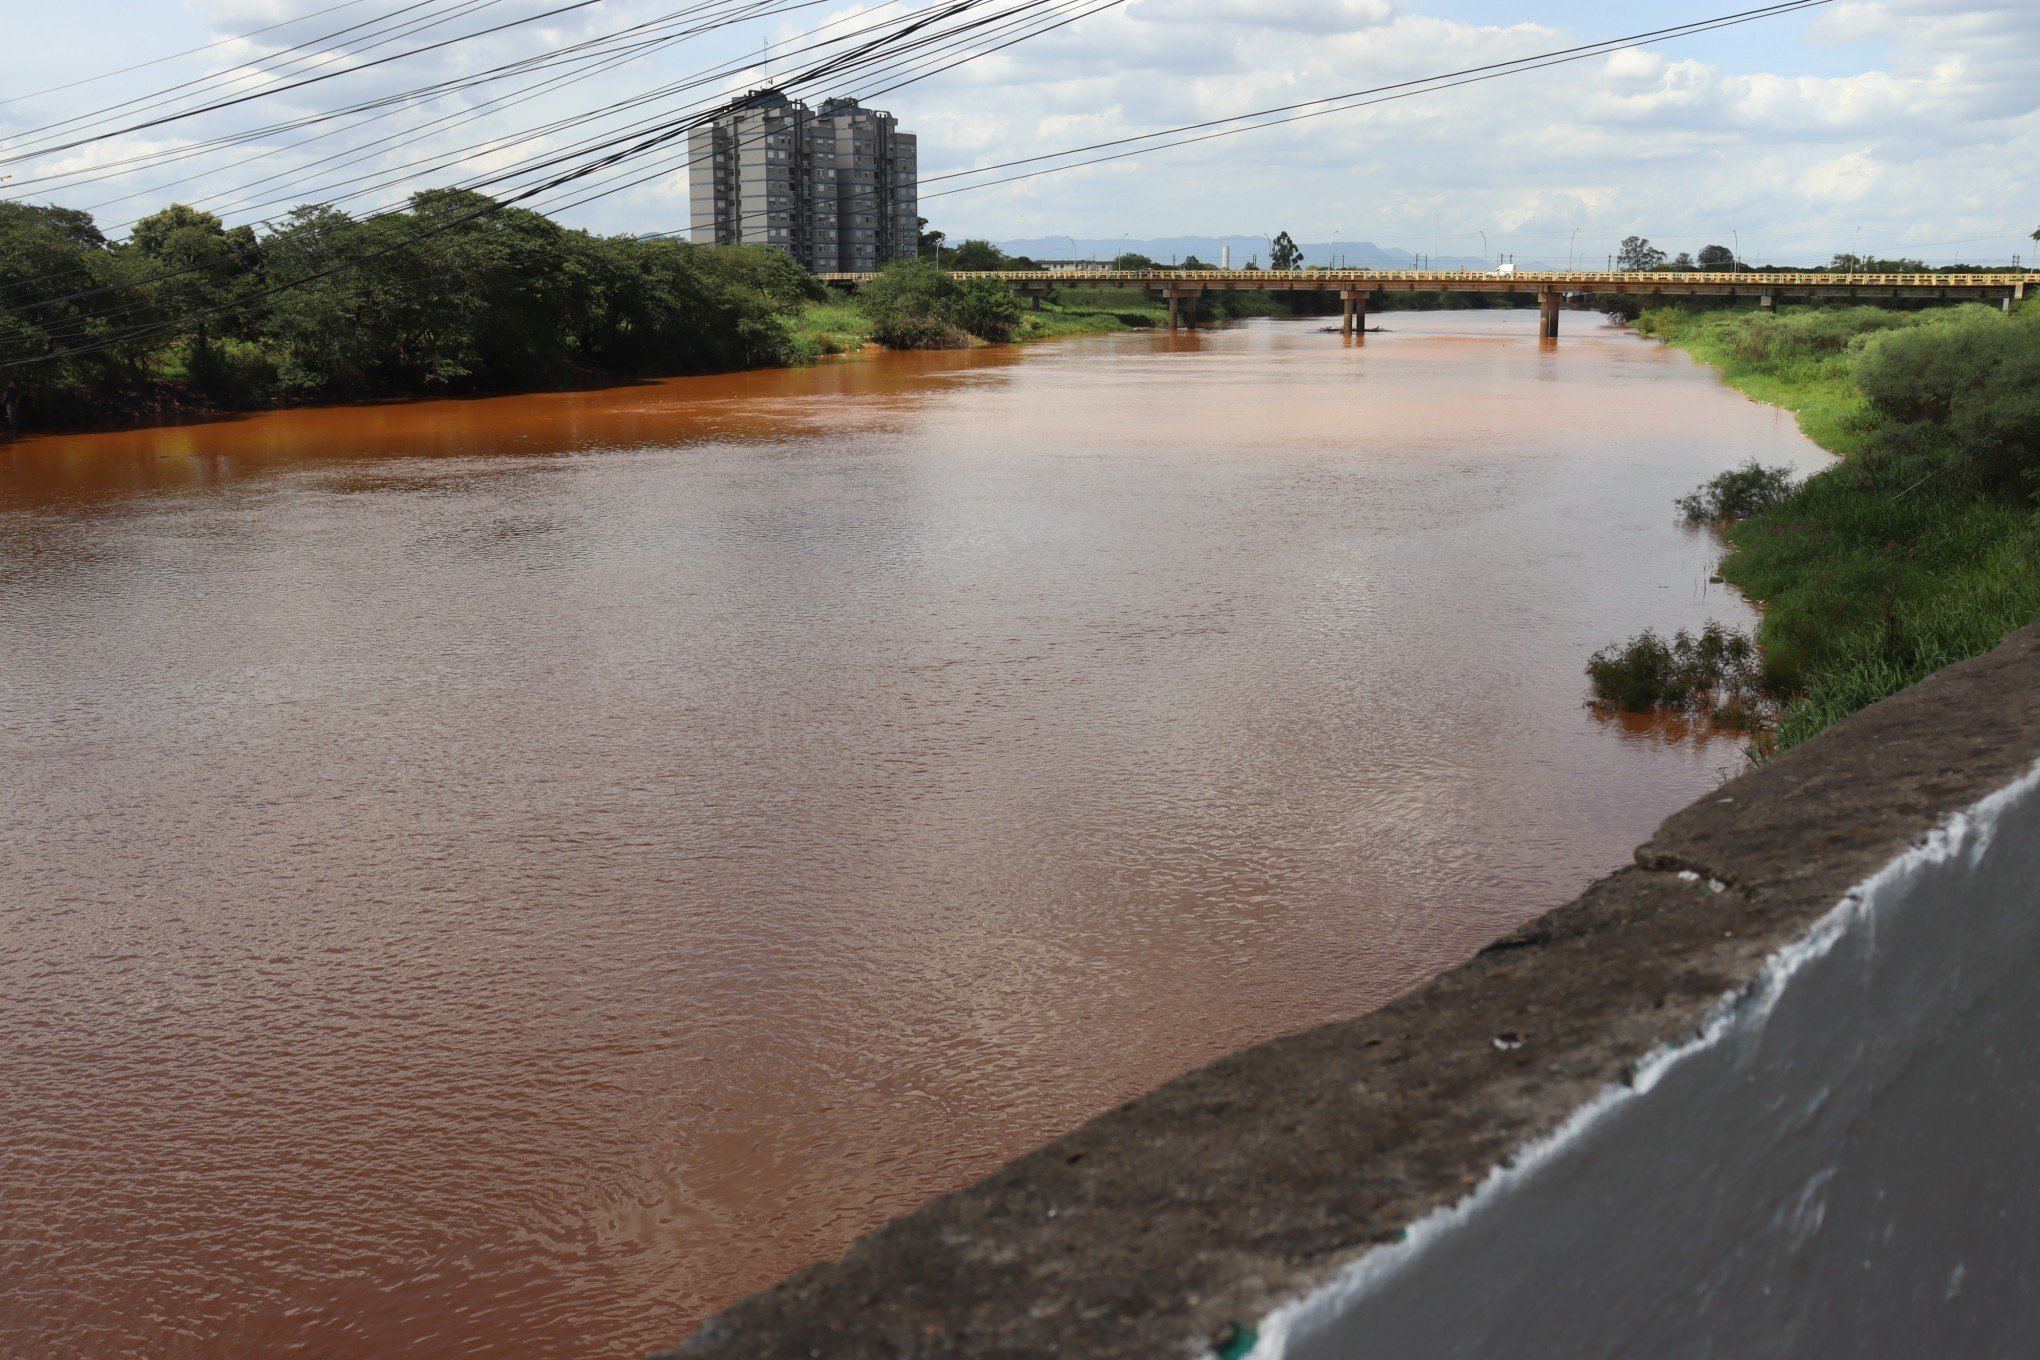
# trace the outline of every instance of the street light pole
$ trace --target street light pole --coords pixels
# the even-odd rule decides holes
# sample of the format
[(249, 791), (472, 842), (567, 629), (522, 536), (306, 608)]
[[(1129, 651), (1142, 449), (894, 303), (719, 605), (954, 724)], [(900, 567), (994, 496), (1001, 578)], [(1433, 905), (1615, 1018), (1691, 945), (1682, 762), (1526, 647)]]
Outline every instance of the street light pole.
[(1739, 231), (1732, 229), (1732, 234), (1735, 244), (1735, 255), (1733, 272), (1741, 273), (1741, 267), (1739, 237)]
[(1569, 241), (1568, 258), (1568, 270), (1574, 268), (1576, 240), (1581, 228), (1576, 226)]

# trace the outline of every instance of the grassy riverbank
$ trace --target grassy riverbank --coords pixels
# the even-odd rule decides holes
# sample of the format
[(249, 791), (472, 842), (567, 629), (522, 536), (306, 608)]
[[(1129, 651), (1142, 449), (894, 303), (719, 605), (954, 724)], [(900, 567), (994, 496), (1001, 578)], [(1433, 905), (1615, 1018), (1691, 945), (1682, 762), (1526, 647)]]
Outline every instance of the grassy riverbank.
[(2040, 309), (2030, 306), (2009, 318), (1979, 305), (1909, 315), (1869, 309), (1793, 309), (1779, 315), (1661, 310), (1640, 317), (1638, 330), (1688, 350), (1749, 396), (1795, 411), (1807, 435), (1842, 459), (1762, 511), (1724, 528), (1731, 550), (1721, 574), (1764, 608), (1757, 635), (1768, 681), (1784, 699), (1775, 739), (1782, 749), (1958, 660), (1981, 653), (2040, 613)]
[[(1041, 309), (1021, 312), (1009, 340), (1016, 343), (1106, 334), (1131, 329), (1143, 329), (1166, 323), (1166, 308), (1152, 303), (1084, 299), (1045, 303)], [(809, 304), (787, 323), (801, 357), (808, 360), (827, 356), (858, 353), (875, 342), (876, 322), (852, 300), (834, 299)]]

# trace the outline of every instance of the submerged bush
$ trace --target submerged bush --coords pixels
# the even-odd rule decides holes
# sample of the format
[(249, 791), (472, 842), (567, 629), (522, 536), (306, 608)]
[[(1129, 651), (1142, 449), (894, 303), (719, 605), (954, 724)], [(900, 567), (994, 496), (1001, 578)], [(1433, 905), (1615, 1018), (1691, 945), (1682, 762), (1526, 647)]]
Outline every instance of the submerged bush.
[(1586, 669), (1597, 699), (1604, 705), (1630, 712), (1673, 711), (1707, 711), (1726, 725), (1753, 726), (1767, 702), (1757, 647), (1749, 636), (1718, 623), (1709, 623), (1697, 637), (1681, 629), (1668, 641), (1651, 628), (1623, 643), (1605, 648), (1591, 656)]
[(1752, 457), (1739, 467), (1718, 475), (1675, 503), (1689, 522), (1737, 521), (1749, 518), (1782, 503), (1795, 489), (1789, 470), (1782, 468), (1764, 468)]

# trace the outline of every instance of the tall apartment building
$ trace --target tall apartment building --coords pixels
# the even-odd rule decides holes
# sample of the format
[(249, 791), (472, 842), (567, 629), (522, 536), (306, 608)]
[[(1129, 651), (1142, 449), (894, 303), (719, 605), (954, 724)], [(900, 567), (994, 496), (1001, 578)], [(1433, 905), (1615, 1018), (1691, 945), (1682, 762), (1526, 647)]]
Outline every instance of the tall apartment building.
[(689, 134), (691, 239), (700, 244), (767, 244), (784, 249), (813, 272), (867, 272), (917, 253), (917, 137), (900, 131), (892, 114), (863, 108), (852, 99), (829, 99), (816, 111), (774, 89), (750, 93), (735, 111)]

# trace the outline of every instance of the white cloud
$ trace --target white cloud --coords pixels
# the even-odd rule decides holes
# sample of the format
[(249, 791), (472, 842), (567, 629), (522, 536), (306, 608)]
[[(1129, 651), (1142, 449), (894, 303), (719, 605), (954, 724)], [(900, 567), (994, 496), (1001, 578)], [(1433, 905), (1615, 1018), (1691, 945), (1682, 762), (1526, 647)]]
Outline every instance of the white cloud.
[(1810, 168), (1802, 180), (1808, 199), (1836, 204), (1854, 204), (1862, 202), (1884, 177), (1884, 170), (1867, 151), (1857, 151), (1822, 162)]
[(1194, 25), (1227, 24), (1251, 28), (1322, 34), (1360, 31), (1387, 23), (1401, 7), (1392, 0), (1138, 0), (1127, 9), (1130, 17), (1137, 21), (1162, 20)]

